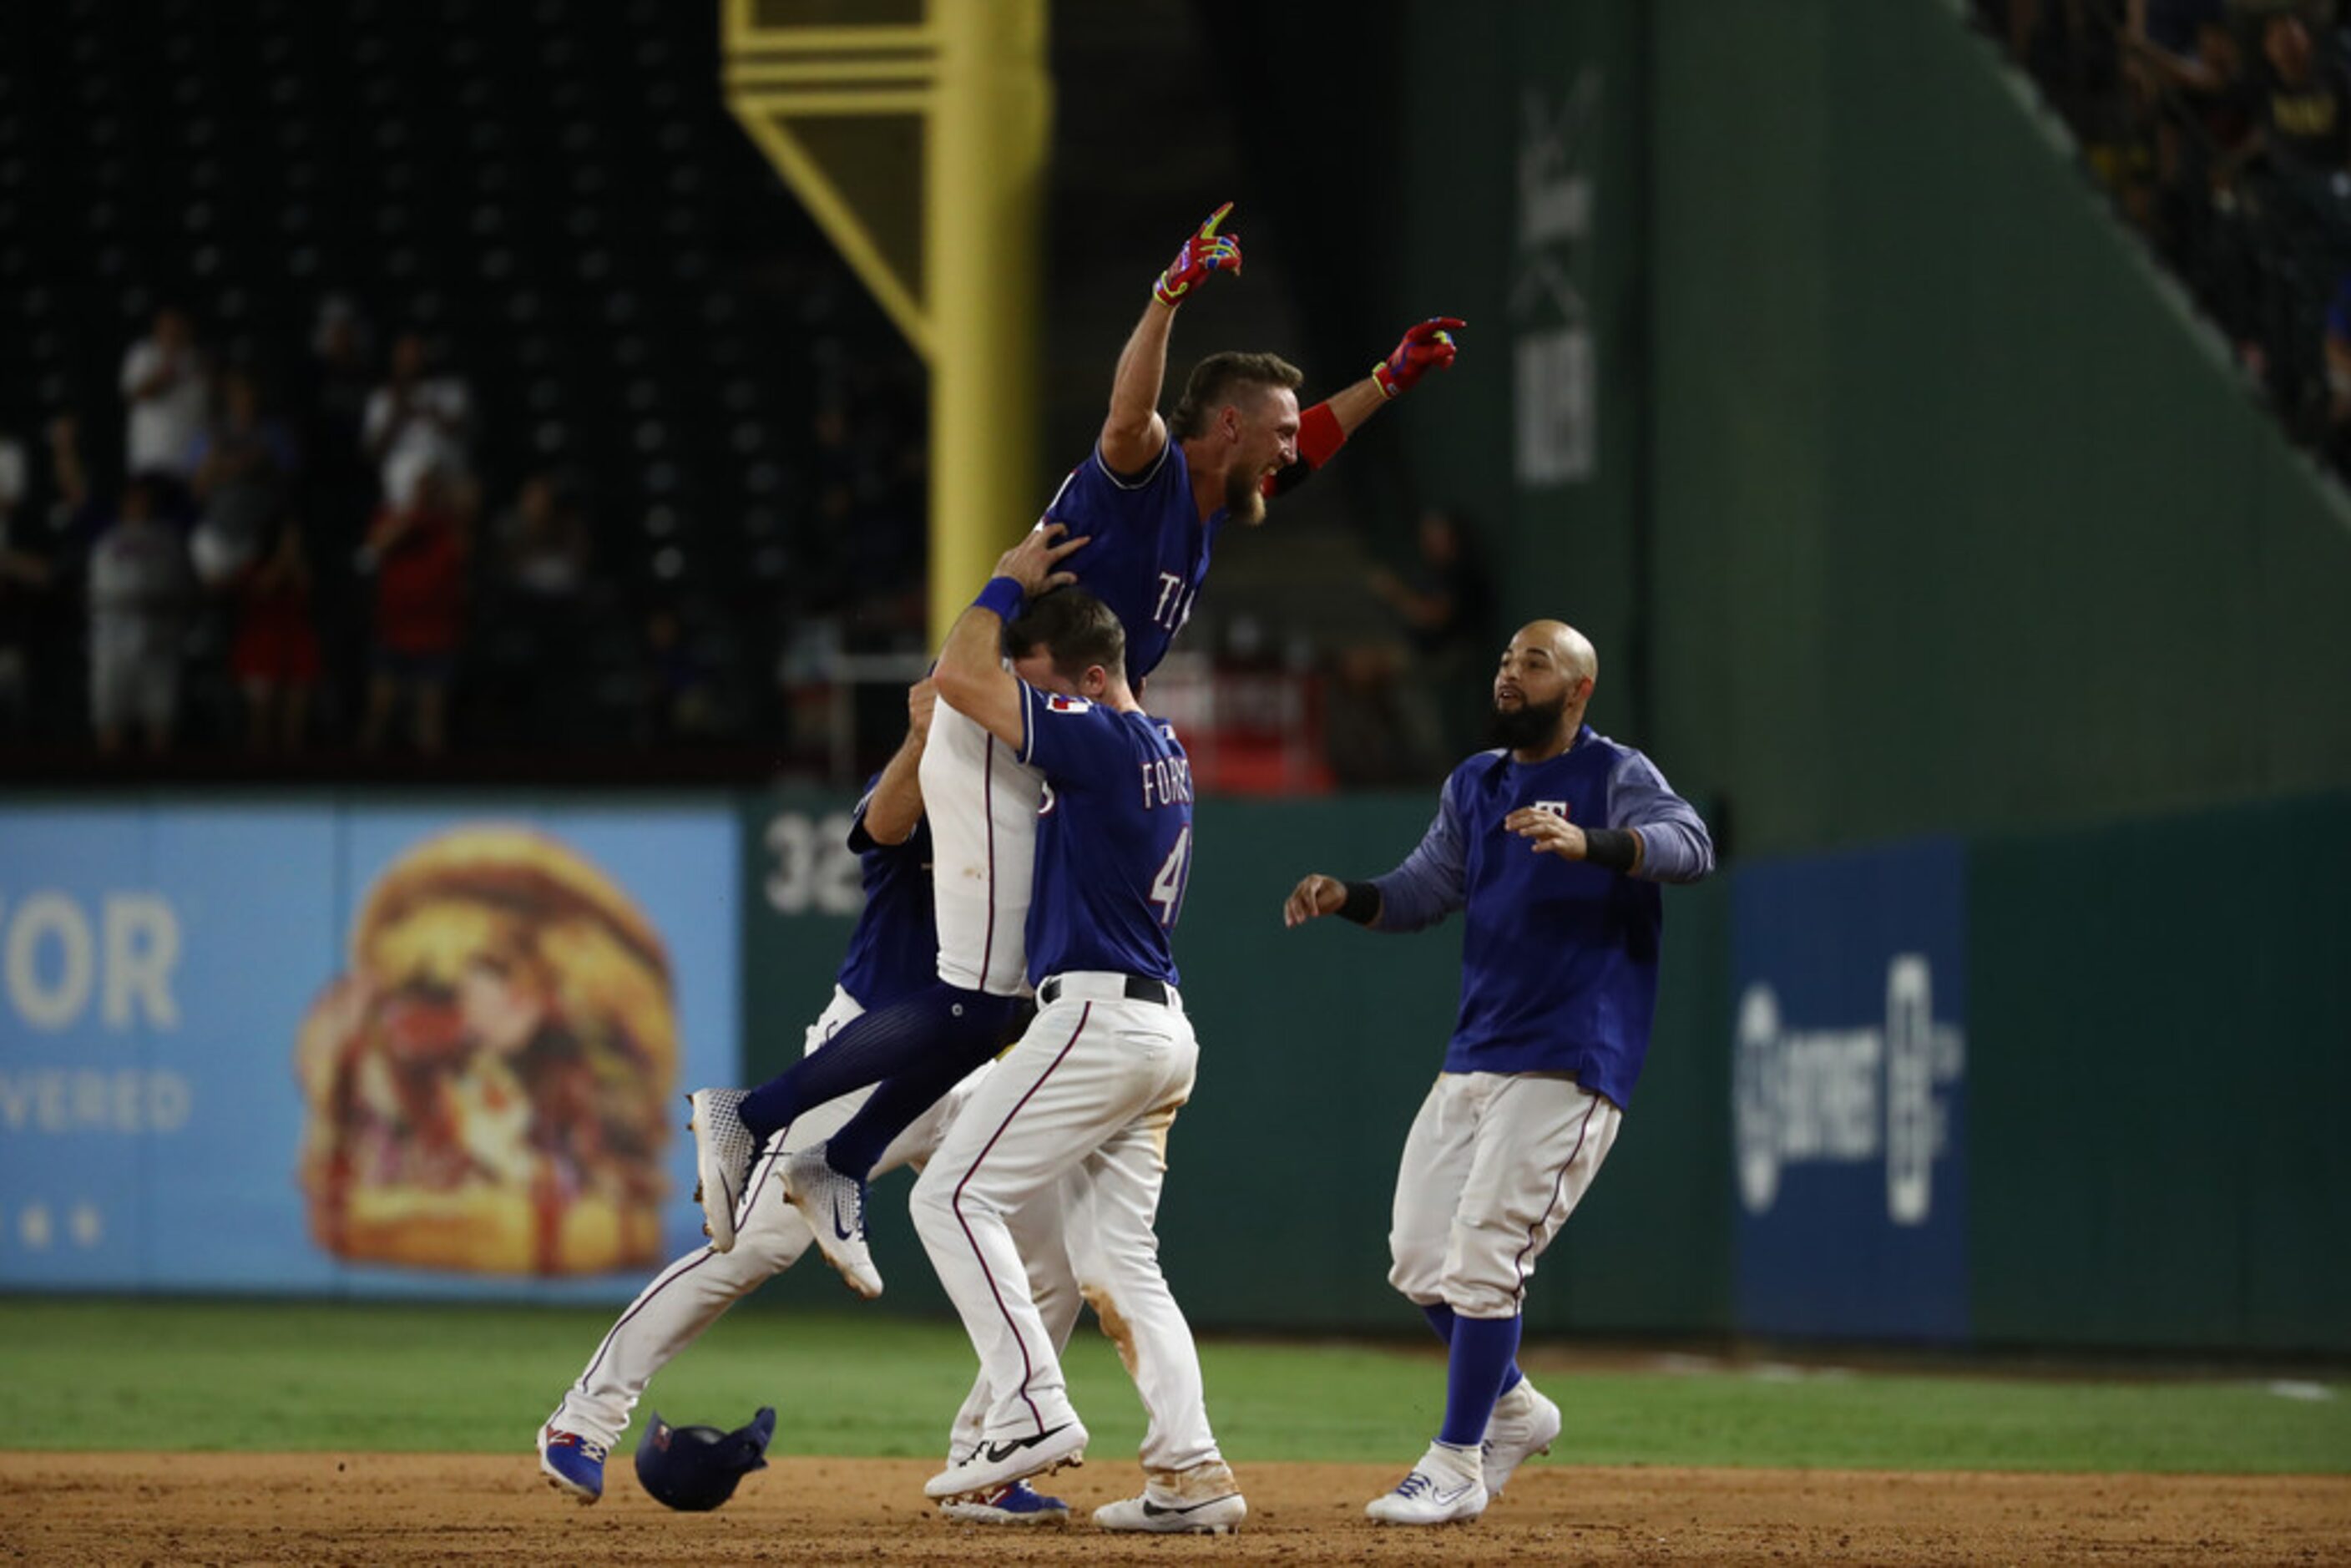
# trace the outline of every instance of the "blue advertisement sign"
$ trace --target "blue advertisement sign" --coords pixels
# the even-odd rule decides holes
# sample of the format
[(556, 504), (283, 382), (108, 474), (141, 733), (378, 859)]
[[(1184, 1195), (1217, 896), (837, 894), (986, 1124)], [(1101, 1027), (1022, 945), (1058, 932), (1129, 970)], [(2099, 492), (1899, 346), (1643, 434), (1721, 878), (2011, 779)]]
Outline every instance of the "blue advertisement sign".
[(0, 1287), (612, 1300), (633, 1292), (647, 1270), (701, 1240), (682, 1094), (701, 1082), (732, 1081), (738, 1051), (738, 826), (726, 809), (380, 809), (269, 805), (106, 810), (20, 807), (0, 810)]
[(1969, 1335), (1965, 1197), (1964, 855), (1957, 841), (1936, 841), (1741, 868), (1734, 883), (1734, 1165), (1737, 1193), (1737, 1318), (1742, 1331), (1785, 1336), (1960, 1342)]

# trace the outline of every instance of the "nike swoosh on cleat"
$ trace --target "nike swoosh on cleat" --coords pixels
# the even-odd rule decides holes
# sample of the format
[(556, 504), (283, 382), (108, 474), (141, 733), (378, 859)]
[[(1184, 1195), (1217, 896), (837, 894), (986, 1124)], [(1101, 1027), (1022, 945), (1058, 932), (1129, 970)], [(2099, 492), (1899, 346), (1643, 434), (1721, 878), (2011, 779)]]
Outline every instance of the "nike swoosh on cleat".
[(1146, 1517), (1156, 1518), (1185, 1514), (1224, 1501), (1226, 1497), (1202, 1500), (1192, 1505), (1168, 1506), (1158, 1505), (1146, 1499), (1143, 1500), (1142, 1510)]
[(839, 1201), (837, 1197), (833, 1206), (832, 1220), (834, 1232), (837, 1238), (844, 1240), (852, 1239), (853, 1235), (852, 1229), (842, 1226)]
[(1437, 1506), (1446, 1506), (1463, 1498), (1470, 1489), (1470, 1485), (1466, 1483), (1449, 1491), (1433, 1492), (1432, 1500)]
[(1026, 1438), (986, 1444), (986, 1457), (988, 1463), (999, 1463), (1023, 1449), (1035, 1447), (1061, 1431), (1065, 1427), (1059, 1427)]

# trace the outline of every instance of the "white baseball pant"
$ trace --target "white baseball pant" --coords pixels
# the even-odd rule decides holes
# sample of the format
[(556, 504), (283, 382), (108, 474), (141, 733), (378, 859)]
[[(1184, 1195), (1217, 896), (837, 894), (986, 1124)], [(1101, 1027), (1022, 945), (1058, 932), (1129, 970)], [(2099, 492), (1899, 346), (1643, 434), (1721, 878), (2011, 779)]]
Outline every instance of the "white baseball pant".
[[(806, 1223), (772, 1179), (783, 1156), (828, 1138), (851, 1118), (872, 1091), (867, 1090), (836, 1100), (799, 1118), (766, 1150), (738, 1212), (738, 1243), (728, 1254), (700, 1248), (666, 1266), (622, 1313), (548, 1423), (614, 1446), (649, 1382), (725, 1312), (770, 1278), (791, 1267), (813, 1243)], [(1082, 1303), (1060, 1238), (1061, 1218), (1055, 1194), (1013, 1217), (1043, 1322), (1065, 1343)], [(888, 1145), (873, 1175), (928, 1158), (974, 1088), (993, 1069), (990, 1063), (966, 1079)], [(831, 1003), (807, 1032), (807, 1051), (815, 1051), (865, 1009), (837, 987)], [(983, 1383), (967, 1406), (988, 1404)]]
[(1123, 976), (1078, 973), (1058, 977), (1061, 991), (975, 1092), (916, 1185), (910, 1207), (932, 1263), (979, 1352), (985, 1381), (998, 1392), (984, 1426), (989, 1439), (1039, 1434), (1074, 1418), (1053, 1336), (1028, 1287), (1008, 1218), (1062, 1183), (1065, 1234), (1090, 1238), (1090, 1253), (1078, 1260), (1087, 1295), (1134, 1376), (1149, 1421), (1140, 1457), (1147, 1469), (1181, 1470), (1220, 1457), (1207, 1420), (1196, 1343), (1159, 1269), (1154, 1222), (1165, 1170), (1167, 1134), (1195, 1080), (1197, 1042), (1175, 995), (1167, 1005), (1126, 998)]
[(935, 902), (939, 945), (938, 976), (946, 984), (1002, 996), (1025, 991), (1025, 924), (1030, 901), (1037, 820), (1044, 789), (1040, 773), (1016, 761), (1013, 750), (982, 727), (942, 702), (935, 706), (919, 774), (934, 845)]
[(1390, 1283), (1417, 1304), (1445, 1303), (1464, 1317), (1489, 1319), (1516, 1316), (1536, 1262), (1589, 1186), (1617, 1134), (1622, 1111), (1565, 1073), (1441, 1073), (1416, 1116), (1404, 1149), (1392, 1210)]

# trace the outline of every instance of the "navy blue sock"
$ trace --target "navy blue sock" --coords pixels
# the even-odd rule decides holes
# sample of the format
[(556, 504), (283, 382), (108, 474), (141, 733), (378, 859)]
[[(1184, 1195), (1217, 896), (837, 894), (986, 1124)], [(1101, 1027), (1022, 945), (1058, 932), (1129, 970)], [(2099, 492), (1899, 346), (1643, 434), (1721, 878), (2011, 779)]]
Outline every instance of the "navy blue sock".
[(882, 1082), (865, 1105), (825, 1143), (827, 1163), (835, 1172), (864, 1183), (891, 1144), (968, 1073), (1020, 1037), (1038, 1009), (1029, 998), (987, 997), (983, 1001), (1003, 1004), (993, 1015), (985, 1005), (968, 1006), (956, 1030), (949, 1031), (922, 1061)]
[[(1421, 1311), (1437, 1336), (1449, 1346), (1453, 1343), (1456, 1316), (1449, 1305), (1442, 1302), (1422, 1304)], [(1498, 1391), (1498, 1396), (1507, 1394), (1523, 1380), (1523, 1373), (1513, 1359)]]
[(1516, 1315), (1504, 1319), (1455, 1318), (1449, 1345), (1447, 1415), (1438, 1437), (1441, 1442), (1475, 1448), (1479, 1446), (1520, 1343), (1521, 1319)]
[(997, 1034), (972, 1031), (964, 1039), (944, 1040), (923, 1061), (882, 1082), (865, 1105), (825, 1143), (827, 1162), (835, 1172), (865, 1182), (892, 1141), (924, 1114), (965, 1076), (1000, 1050)]
[(998, 997), (936, 983), (909, 998), (863, 1014), (841, 1029), (827, 1044), (747, 1095), (740, 1107), (741, 1119), (754, 1138), (762, 1144), (809, 1110), (921, 1064), (942, 1040), (977, 1035), (993, 1039), (1018, 998)]

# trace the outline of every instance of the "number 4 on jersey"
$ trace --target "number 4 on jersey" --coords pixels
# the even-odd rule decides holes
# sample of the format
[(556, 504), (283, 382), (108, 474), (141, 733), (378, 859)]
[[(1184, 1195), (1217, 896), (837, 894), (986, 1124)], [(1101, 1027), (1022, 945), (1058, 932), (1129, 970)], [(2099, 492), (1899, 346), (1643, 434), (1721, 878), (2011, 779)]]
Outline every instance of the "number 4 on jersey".
[(1160, 907), (1160, 918), (1164, 928), (1172, 930), (1176, 925), (1188, 873), (1188, 855), (1192, 829), (1187, 823), (1181, 831), (1167, 858), (1155, 877), (1149, 900)]

